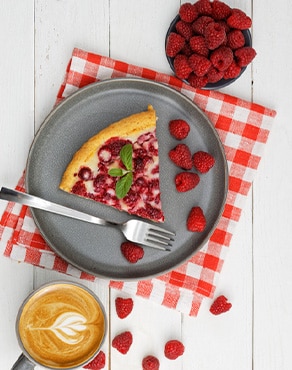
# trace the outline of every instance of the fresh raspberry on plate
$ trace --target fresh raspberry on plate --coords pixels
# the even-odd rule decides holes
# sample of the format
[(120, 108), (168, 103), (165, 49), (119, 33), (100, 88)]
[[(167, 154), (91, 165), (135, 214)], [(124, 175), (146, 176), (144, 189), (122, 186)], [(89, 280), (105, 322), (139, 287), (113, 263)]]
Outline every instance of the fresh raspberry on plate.
[(194, 153), (193, 158), (193, 162), (194, 166), (198, 171), (202, 173), (206, 173), (214, 166), (215, 162), (215, 158), (210, 154), (206, 152), (202, 151), (197, 151), (199, 152)]
[(201, 55), (195, 53), (189, 57), (189, 64), (193, 71), (195, 75), (196, 75), (199, 77), (205, 76), (212, 65), (208, 58), (205, 57)]
[(246, 15), (247, 14), (243, 11), (239, 9), (233, 8), (231, 14), (227, 19), (227, 24), (232, 28), (243, 30), (248, 29), (251, 27), (252, 23), (252, 21), (250, 17)]
[(214, 50), (210, 55), (210, 60), (214, 67), (218, 69), (220, 71), (224, 71), (229, 67), (233, 60), (233, 54), (232, 50), (228, 47), (224, 46), (220, 46), (220, 47)]
[(195, 36), (193, 36), (189, 41), (190, 49), (191, 47), (192, 51), (198, 54), (203, 56), (208, 57), (209, 53), (209, 50), (206, 44), (205, 38), (203, 36), (199, 35)]
[(183, 37), (187, 40), (188, 40), (192, 37), (193, 33), (192, 25), (191, 24), (186, 22), (182, 20), (180, 20), (176, 23), (175, 27), (177, 32)]
[(238, 66), (243, 67), (247, 66), (255, 57), (256, 56), (256, 52), (254, 48), (250, 47), (243, 47), (238, 49), (234, 52), (236, 63), (237, 61)]
[(219, 81), (223, 78), (224, 74), (224, 72), (223, 71), (219, 71), (214, 67), (212, 66), (208, 72), (207, 75), (208, 79), (208, 83), (215, 83)]
[(122, 333), (117, 335), (112, 341), (112, 346), (120, 352), (120, 353), (125, 354), (128, 352), (132, 344), (133, 340), (133, 339), (132, 335), (130, 331), (126, 331)]
[(226, 37), (225, 28), (220, 24), (216, 22), (210, 22), (205, 28), (204, 35), (207, 47), (210, 49), (208, 50), (213, 50), (217, 48), (221, 45), (222, 45)]
[(188, 135), (190, 130), (190, 126), (189, 125), (185, 120), (181, 119), (174, 119), (169, 122), (169, 131), (172, 136), (178, 140), (180, 140), (185, 139)]
[(181, 79), (187, 79), (192, 71), (192, 69), (189, 64), (187, 55), (179, 54), (174, 58), (174, 60), (173, 64), (176, 76)]
[(224, 79), (230, 79), (238, 77), (241, 71), (241, 67), (238, 66), (234, 60), (233, 60), (230, 66), (223, 72), (221, 73), (224, 73)]
[(185, 44), (185, 38), (178, 34), (179, 33), (171, 32), (168, 37), (167, 39), (166, 48), (166, 55), (170, 57), (174, 57), (181, 51)]
[(181, 5), (179, 9), (179, 14), (181, 19), (186, 22), (189, 23), (193, 22), (197, 17), (198, 15), (198, 13), (194, 5), (190, 3), (185, 3)]
[(103, 369), (105, 367), (106, 357), (104, 352), (102, 351), (100, 351), (94, 358), (92, 361), (83, 367), (84, 369), (97, 370)]
[(178, 144), (177, 146), (169, 151), (169, 157), (172, 161), (175, 164), (179, 167), (180, 167), (186, 170), (190, 170), (191, 169), (193, 165), (192, 160), (192, 156), (189, 147), (185, 144)]
[(231, 48), (233, 50), (243, 47), (245, 44), (245, 39), (244, 35), (241, 30), (235, 29), (233, 30), (231, 30), (227, 35), (227, 46)]
[(196, 73), (191, 73), (188, 79), (189, 84), (194, 88), (202, 88), (207, 85), (208, 81), (208, 79), (207, 75), (200, 77), (195, 74)]
[(178, 192), (186, 192), (196, 187), (200, 181), (200, 178), (198, 174), (191, 172), (179, 172), (175, 177), (175, 185)]
[(181, 341), (175, 340), (170, 340), (165, 344), (164, 353), (167, 359), (173, 360), (177, 359), (179, 356), (183, 355), (185, 348)]
[(229, 311), (232, 306), (232, 305), (227, 299), (224, 295), (219, 295), (212, 304), (210, 308), (210, 312), (214, 315), (218, 315), (223, 313)]
[(212, 17), (216, 20), (222, 20), (228, 18), (228, 17), (231, 13), (231, 9), (227, 4), (223, 2), (218, 0), (214, 0), (212, 4)]
[(121, 251), (125, 258), (131, 263), (136, 263), (139, 261), (138, 260), (142, 259), (144, 255), (144, 251), (142, 247), (132, 242), (126, 241), (121, 244)]
[(203, 35), (206, 27), (208, 24), (214, 21), (212, 17), (206, 16), (201, 16), (195, 20), (192, 24), (192, 28), (195, 33), (199, 35)]
[(142, 369), (145, 370), (159, 370), (160, 363), (158, 359), (158, 358), (154, 357), (156, 356), (149, 355), (144, 358), (143, 357), (142, 364)]
[(115, 304), (116, 312), (119, 318), (123, 319), (125, 318), (132, 312), (134, 303), (133, 302), (132, 298), (127, 298), (117, 297), (115, 300)]
[(194, 5), (199, 15), (212, 15), (212, 4), (210, 0), (198, 0)]
[(196, 206), (194, 207), (193, 207), (189, 213), (187, 220), (187, 228), (189, 231), (196, 232), (201, 232), (205, 229), (206, 225), (206, 220), (203, 211), (200, 207)]

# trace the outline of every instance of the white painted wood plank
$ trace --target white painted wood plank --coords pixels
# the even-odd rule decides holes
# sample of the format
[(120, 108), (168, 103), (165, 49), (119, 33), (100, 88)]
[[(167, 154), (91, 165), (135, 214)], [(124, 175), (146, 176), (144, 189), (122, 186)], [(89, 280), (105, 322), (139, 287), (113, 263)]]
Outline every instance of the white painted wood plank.
[[(4, 0), (0, 2), (1, 31), (0, 35), (1, 51), (0, 85), (1, 107), (1, 143), (0, 147), (1, 161), (0, 184), (10, 187), (14, 187), (24, 168), (29, 147), (33, 134), (33, 113), (34, 93), (33, 44), (34, 30), (33, 26), (34, 0), (25, 0), (21, 2), (14, 0)], [(0, 301), (0, 338), (1, 368), (9, 369), (20, 354), (15, 332), (15, 321), (18, 309), (22, 301), (31, 289), (33, 282), (33, 269), (30, 265), (20, 264), (3, 257), (1, 250), (0, 263), (0, 284), (1, 288)], [(1, 215), (7, 203), (0, 201), (0, 208)]]
[(261, 0), (254, 2), (254, 18), (255, 24), (254, 39), (257, 46), (258, 55), (254, 63), (254, 98), (262, 103), (267, 104), (278, 112), (265, 155), (260, 167), (260, 174), (257, 178), (254, 188), (254, 307), (255, 314), (254, 339), (254, 369), (259, 370), (263, 369), (268, 370), (276, 369), (287, 370), (292, 368), (292, 356), (290, 346), (292, 342), (292, 317), (290, 307), (292, 303), (292, 282), (291, 264), (292, 260), (291, 239), (291, 222), (292, 196), (291, 192), (292, 170), (290, 162), (292, 155), (292, 128), (290, 120), (292, 95), (291, 91), (292, 77), (292, 72), (289, 61), (291, 57), (289, 41), (292, 36), (292, 30), (290, 26), (292, 11), (291, 2), (271, 3), (267, 6), (266, 2)]

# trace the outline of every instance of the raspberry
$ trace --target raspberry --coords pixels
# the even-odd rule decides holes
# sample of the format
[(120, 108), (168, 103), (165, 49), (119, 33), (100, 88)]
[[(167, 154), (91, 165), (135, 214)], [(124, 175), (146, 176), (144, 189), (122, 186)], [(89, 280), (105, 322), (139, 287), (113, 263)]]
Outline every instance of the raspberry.
[(213, 50), (222, 45), (225, 39), (226, 35), (224, 27), (220, 24), (215, 22), (210, 22), (205, 28), (204, 34), (206, 42), (207, 47), (211, 50)]
[(247, 66), (253, 60), (256, 55), (256, 50), (251, 47), (244, 47), (237, 49), (234, 53), (237, 64), (241, 67)]
[(197, 88), (203, 88), (208, 82), (208, 77), (206, 75), (201, 77), (198, 76), (193, 73), (189, 76), (188, 81), (192, 87)]
[(205, 57), (201, 55), (197, 54), (194, 54), (189, 57), (189, 62), (190, 66), (195, 74), (199, 77), (206, 75), (211, 66), (211, 62)]
[(212, 17), (216, 20), (222, 20), (228, 18), (228, 17), (231, 13), (231, 8), (226, 4), (225, 3), (218, 0), (214, 0), (212, 6)]
[(209, 50), (206, 44), (205, 39), (204, 37), (199, 35), (200, 36), (194, 36), (189, 40), (189, 44), (193, 52), (203, 56), (208, 57), (209, 53)]
[(238, 66), (235, 61), (232, 61), (231, 65), (223, 72), (224, 74), (224, 79), (230, 79), (238, 77), (241, 71), (241, 67)]
[(184, 55), (189, 57), (190, 56), (191, 56), (193, 52), (189, 44), (190, 43), (186, 43), (184, 47), (183, 48), (180, 53)]
[(172, 161), (175, 164), (179, 167), (184, 168), (182, 169), (188, 170), (192, 168), (192, 160), (191, 153), (189, 147), (185, 144), (178, 144), (175, 148), (171, 149), (169, 153), (169, 157)]
[(165, 344), (164, 353), (167, 359), (174, 360), (180, 356), (183, 355), (185, 348), (183, 344), (180, 341), (176, 340), (170, 340)]
[(212, 52), (210, 56), (210, 60), (214, 67), (218, 69), (220, 71), (224, 71), (229, 67), (233, 60), (233, 54), (232, 50), (229, 47), (221, 46), (219, 48), (213, 51)]
[(192, 71), (192, 69), (189, 64), (187, 55), (179, 54), (174, 58), (173, 64), (175, 73), (178, 78), (183, 79), (187, 79)]
[(159, 360), (155, 357), (151, 355), (149, 355), (145, 357), (142, 362), (142, 369), (145, 370), (159, 370), (159, 366), (160, 366)]
[(120, 353), (125, 354), (128, 352), (132, 344), (133, 340), (133, 338), (131, 332), (127, 331), (124, 332), (116, 336), (112, 341), (112, 346), (117, 349)]
[(185, 3), (180, 6), (179, 13), (181, 19), (186, 22), (189, 23), (193, 22), (197, 17), (198, 15), (197, 11), (194, 5), (190, 3)]
[(243, 30), (250, 28), (252, 24), (252, 21), (250, 17), (246, 15), (246, 13), (239, 9), (233, 8), (231, 14), (227, 19), (227, 24), (232, 28)]
[(206, 225), (206, 220), (203, 212), (201, 208), (197, 206), (195, 207), (193, 207), (189, 213), (187, 220), (187, 228), (189, 231), (196, 232), (201, 232), (205, 229)]
[(241, 30), (235, 29), (233, 30), (231, 30), (227, 35), (227, 46), (231, 48), (233, 50), (243, 47), (245, 44), (245, 39), (243, 34)]
[(202, 173), (206, 173), (214, 166), (215, 162), (215, 160), (213, 156), (206, 152), (202, 151), (197, 151), (193, 156), (193, 162), (195, 167), (198, 171)]
[(166, 52), (167, 56), (172, 57), (179, 53), (180, 50), (184, 47), (185, 43), (185, 39), (180, 35), (174, 32), (171, 32), (168, 37), (166, 45)]
[(97, 370), (103, 369), (105, 367), (105, 363), (106, 357), (104, 352), (102, 351), (100, 351), (91, 362), (84, 366), (84, 369)]
[(174, 119), (176, 120), (171, 120), (169, 123), (169, 131), (172, 136), (178, 140), (180, 140), (185, 139), (188, 135), (190, 130), (190, 126), (189, 125), (185, 120), (179, 119)]
[(214, 21), (213, 18), (212, 18), (208, 16), (201, 16), (192, 23), (192, 28), (195, 33), (199, 35), (203, 35), (205, 30), (205, 27), (210, 23)]
[(223, 313), (229, 311), (232, 306), (232, 304), (228, 302), (227, 298), (223, 295), (219, 295), (212, 304), (209, 310), (213, 315), (218, 315)]
[(182, 173), (178, 173), (175, 177), (175, 185), (178, 192), (186, 192), (196, 187), (198, 184), (200, 180), (200, 176), (199, 178), (198, 174), (189, 172), (180, 172)]
[(176, 23), (175, 27), (177, 32), (183, 37), (187, 40), (188, 40), (192, 37), (193, 33), (193, 32), (191, 24), (181, 20), (180, 20)]
[(212, 15), (212, 2), (211, 4), (210, 0), (198, 0), (194, 5), (199, 15)]
[(115, 305), (117, 314), (119, 318), (123, 319), (127, 317), (132, 311), (133, 307), (133, 302), (132, 298), (125, 298), (117, 297), (115, 300)]
[(121, 245), (121, 251), (125, 258), (131, 263), (136, 263), (139, 261), (138, 260), (142, 259), (144, 255), (144, 251), (143, 248), (134, 243), (130, 242), (123, 242)]
[(218, 71), (215, 67), (211, 67), (207, 74), (208, 79), (208, 83), (215, 83), (219, 81), (223, 78), (224, 74), (224, 72), (222, 71)]

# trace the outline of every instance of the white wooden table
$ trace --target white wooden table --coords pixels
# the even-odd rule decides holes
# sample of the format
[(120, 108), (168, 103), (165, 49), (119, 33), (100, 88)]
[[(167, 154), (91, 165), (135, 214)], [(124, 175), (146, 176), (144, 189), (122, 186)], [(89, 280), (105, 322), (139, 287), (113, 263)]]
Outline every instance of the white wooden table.
[[(135, 308), (129, 319), (119, 321), (113, 313), (117, 291), (108, 289), (106, 283), (87, 283), (89, 287), (99, 294), (106, 308), (109, 321), (109, 332), (104, 347), (107, 357), (106, 369), (118, 370), (123, 369), (133, 370), (140, 369), (143, 356), (151, 352), (159, 357), (162, 370), (215, 370), (290, 370), (292, 366), (292, 273), (291, 222), (292, 200), (291, 184), (292, 180), (292, 126), (291, 122), (292, 85), (291, 50), (292, 29), (291, 25), (292, 1), (270, 2), (263, 0), (226, 0), (231, 6), (243, 9), (253, 17), (253, 44), (258, 54), (254, 62), (238, 81), (222, 91), (277, 109), (278, 113), (254, 184), (232, 242), (220, 278), (216, 294), (225, 293), (234, 305), (229, 313), (216, 317), (209, 313), (210, 300), (205, 299), (197, 318), (192, 318), (135, 297)], [(0, 185), (11, 187), (15, 185), (25, 165), (29, 148), (36, 131), (52, 107), (73, 48), (78, 47), (164, 72), (171, 73), (164, 54), (164, 37), (169, 24), (181, 5), (178, 0), (0, 0), (0, 37), (1, 53), (0, 84), (1, 117), (0, 151), (1, 155)], [(14, 323), (18, 308), (25, 296), (34, 288), (51, 280), (69, 278), (63, 275), (13, 261), (0, 255), (0, 369), (9, 369), (20, 353), (14, 330)], [(128, 327), (138, 338), (130, 355), (123, 356), (108, 345), (114, 335)], [(163, 344), (169, 337), (181, 338), (186, 348), (184, 356), (173, 362), (164, 359)], [(0, 208), (1, 214), (6, 204), (1, 201)]]

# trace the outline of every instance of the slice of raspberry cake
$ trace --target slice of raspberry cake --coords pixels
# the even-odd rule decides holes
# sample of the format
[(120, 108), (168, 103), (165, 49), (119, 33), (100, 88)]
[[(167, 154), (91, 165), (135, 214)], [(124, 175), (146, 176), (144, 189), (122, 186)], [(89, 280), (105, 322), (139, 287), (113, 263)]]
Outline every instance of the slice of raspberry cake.
[(60, 185), (60, 189), (113, 207), (121, 211), (125, 211), (131, 214), (157, 222), (164, 222), (164, 215), (162, 209), (160, 193), (159, 170), (158, 142), (156, 136), (156, 112), (150, 104), (147, 111), (134, 114), (111, 124), (84, 143), (80, 149), (76, 152), (64, 173)]

